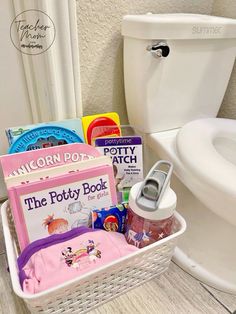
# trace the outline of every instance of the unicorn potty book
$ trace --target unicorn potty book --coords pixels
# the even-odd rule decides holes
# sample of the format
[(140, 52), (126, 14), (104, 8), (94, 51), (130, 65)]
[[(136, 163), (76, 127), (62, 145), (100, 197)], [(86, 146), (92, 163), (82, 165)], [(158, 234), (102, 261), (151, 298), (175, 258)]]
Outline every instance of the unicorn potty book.
[(1, 156), (1, 163), (8, 191), (9, 198), (21, 250), (31, 242), (38, 239), (44, 238), (50, 235), (67, 231), (80, 226), (91, 226), (91, 209), (111, 206), (117, 203), (113, 170), (112, 163), (109, 157), (103, 156), (93, 147), (86, 144), (79, 144), (75, 143), (66, 145), (9, 155)]
[(41, 170), (60, 166), (64, 166), (70, 163), (80, 162), (92, 159), (102, 155), (95, 148), (89, 145), (81, 143), (75, 143), (36, 150), (27, 151), (15, 154), (11, 154), (5, 155), (0, 157), (0, 160), (3, 172), (5, 178), (20, 175), (27, 174)]

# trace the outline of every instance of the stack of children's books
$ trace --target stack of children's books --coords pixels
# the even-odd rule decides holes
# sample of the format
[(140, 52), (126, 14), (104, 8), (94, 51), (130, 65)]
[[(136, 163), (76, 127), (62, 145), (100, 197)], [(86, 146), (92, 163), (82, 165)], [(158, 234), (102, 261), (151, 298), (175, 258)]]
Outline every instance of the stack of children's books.
[(6, 132), (10, 147), (8, 151), (9, 155), (1, 156), (0, 159), (21, 251), (33, 241), (58, 233), (63, 233), (77, 227), (84, 226), (122, 232), (124, 231), (124, 223), (126, 215), (126, 204), (128, 200), (130, 187), (143, 179), (143, 169), (142, 140), (140, 136), (123, 136), (118, 113), (111, 112), (89, 116), (85, 116), (81, 118), (8, 128)]
[(13, 154), (3, 156), (0, 158), (16, 229), (21, 250), (23, 250), (29, 243), (56, 233), (61, 233), (79, 226), (91, 226), (91, 211), (98, 208), (107, 207), (117, 204), (117, 198), (111, 157), (102, 155), (96, 148), (89, 145), (81, 143), (74, 143), (65, 145)]

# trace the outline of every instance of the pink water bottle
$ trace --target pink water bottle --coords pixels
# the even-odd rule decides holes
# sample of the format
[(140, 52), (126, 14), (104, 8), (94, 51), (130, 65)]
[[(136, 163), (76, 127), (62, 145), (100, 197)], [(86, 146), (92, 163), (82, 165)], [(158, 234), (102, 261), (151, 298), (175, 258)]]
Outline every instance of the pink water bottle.
[(131, 188), (129, 198), (129, 205), (126, 223), (126, 231), (125, 235), (127, 242), (141, 248), (166, 237), (173, 232), (173, 222), (174, 218), (173, 216), (176, 206), (176, 202), (177, 200), (175, 192), (170, 187), (170, 179), (173, 169), (173, 165), (168, 161), (161, 160), (156, 163), (150, 171), (144, 181), (136, 184)]

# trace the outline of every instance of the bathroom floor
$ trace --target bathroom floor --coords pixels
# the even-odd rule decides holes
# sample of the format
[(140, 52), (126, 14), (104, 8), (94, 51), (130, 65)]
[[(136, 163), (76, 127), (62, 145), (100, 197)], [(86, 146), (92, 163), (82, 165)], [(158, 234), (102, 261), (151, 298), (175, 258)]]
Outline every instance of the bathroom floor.
[[(124, 313), (129, 314), (137, 313), (135, 314), (158, 313), (164, 314), (173, 313), (189, 313), (193, 314), (198, 313), (211, 314), (215, 313), (219, 314), (236, 313), (236, 297), (228, 294), (216, 291), (216, 290), (204, 285), (186, 273), (173, 263), (171, 263), (169, 270), (159, 278), (155, 278), (147, 283), (137, 288), (132, 290), (121, 296), (88, 313), (91, 314), (109, 314), (107, 313), (120, 314)], [(2, 231), (0, 222), (0, 314), (20, 314), (29, 313), (24, 304), (12, 291), (8, 272), (7, 271), (7, 264)]]

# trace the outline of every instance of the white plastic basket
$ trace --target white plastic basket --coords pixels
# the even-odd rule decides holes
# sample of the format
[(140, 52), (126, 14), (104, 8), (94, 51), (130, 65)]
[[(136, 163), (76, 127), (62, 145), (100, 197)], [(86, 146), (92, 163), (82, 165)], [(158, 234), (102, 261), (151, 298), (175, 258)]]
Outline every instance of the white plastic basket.
[(58, 286), (33, 295), (24, 293), (21, 288), (18, 275), (18, 269), (16, 261), (19, 252), (16, 234), (10, 208), (7, 201), (1, 205), (1, 211), (4, 235), (10, 272), (13, 289), (16, 295), (23, 299), (31, 313), (84, 313), (141, 284), (159, 275), (167, 270), (173, 254), (177, 239), (186, 230), (186, 224), (184, 219), (177, 213), (175, 214), (174, 233), (171, 235), (159, 241), (131, 254), (81, 276)]

